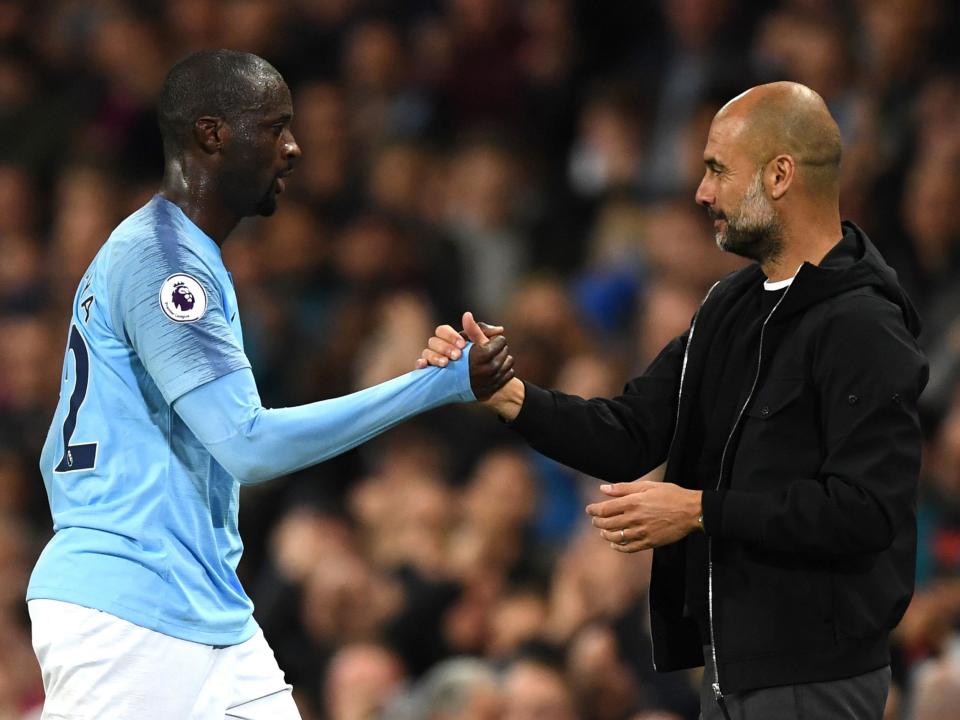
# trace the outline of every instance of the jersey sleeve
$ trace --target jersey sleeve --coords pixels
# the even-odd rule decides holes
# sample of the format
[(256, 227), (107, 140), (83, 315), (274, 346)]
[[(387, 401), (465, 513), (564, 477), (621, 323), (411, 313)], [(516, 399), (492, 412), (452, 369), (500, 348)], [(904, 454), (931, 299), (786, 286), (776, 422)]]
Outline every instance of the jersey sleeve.
[(434, 367), (414, 371), (352, 394), (295, 407), (268, 409), (262, 407), (253, 376), (249, 371), (237, 372), (195, 389), (181, 397), (173, 407), (194, 434), (221, 465), (242, 484), (254, 484), (316, 464), (359, 445), (415, 415), (450, 402), (467, 402), (475, 400), (470, 384), (469, 355), (472, 344), (468, 344), (461, 359), (444, 368)]
[(129, 343), (169, 405), (192, 389), (240, 369), (249, 368), (250, 364), (225, 315), (223, 287), (207, 264), (187, 249), (172, 243), (144, 243), (129, 251), (112, 263), (107, 280), (109, 289), (111, 318), (115, 332)]

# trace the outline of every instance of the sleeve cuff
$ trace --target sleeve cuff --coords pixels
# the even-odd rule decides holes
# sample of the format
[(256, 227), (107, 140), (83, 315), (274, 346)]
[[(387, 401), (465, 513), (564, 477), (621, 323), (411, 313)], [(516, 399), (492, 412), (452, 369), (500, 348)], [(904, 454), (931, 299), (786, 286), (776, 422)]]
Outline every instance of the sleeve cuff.
[(716, 491), (708, 490), (703, 490), (701, 502), (704, 532), (710, 536), (719, 536), (722, 532), (723, 506), (726, 494), (725, 490)]
[(553, 396), (550, 391), (523, 380), (524, 387), (524, 399), (518, 414), (513, 420), (504, 422), (507, 426), (525, 436), (529, 435), (535, 435), (541, 427), (550, 425), (550, 411), (554, 404)]
[(460, 360), (452, 364), (457, 370), (457, 399), (462, 402), (475, 402), (477, 399), (472, 389), (470, 374), (469, 354), (473, 346), (473, 342), (468, 342), (462, 352)]

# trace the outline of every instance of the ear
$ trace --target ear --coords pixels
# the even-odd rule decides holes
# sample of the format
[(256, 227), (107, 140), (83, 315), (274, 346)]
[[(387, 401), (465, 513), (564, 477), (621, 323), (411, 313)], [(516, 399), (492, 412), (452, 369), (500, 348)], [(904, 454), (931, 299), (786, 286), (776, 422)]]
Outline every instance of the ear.
[(769, 184), (771, 196), (773, 200), (779, 200), (784, 196), (794, 181), (796, 172), (796, 162), (792, 155), (785, 154), (777, 156), (771, 160), (767, 167), (767, 180)]
[(196, 120), (193, 129), (194, 138), (199, 146), (208, 154), (216, 154), (221, 150), (229, 131), (222, 118), (210, 116), (202, 116)]

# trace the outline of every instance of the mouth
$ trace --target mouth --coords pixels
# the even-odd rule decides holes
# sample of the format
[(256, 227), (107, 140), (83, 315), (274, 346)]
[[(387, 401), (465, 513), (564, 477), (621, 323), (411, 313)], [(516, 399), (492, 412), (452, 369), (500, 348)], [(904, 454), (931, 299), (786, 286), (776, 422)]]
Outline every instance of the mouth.
[(277, 195), (285, 191), (286, 184), (285, 179), (294, 171), (291, 167), (285, 171), (279, 174), (276, 178), (276, 183), (275, 181)]

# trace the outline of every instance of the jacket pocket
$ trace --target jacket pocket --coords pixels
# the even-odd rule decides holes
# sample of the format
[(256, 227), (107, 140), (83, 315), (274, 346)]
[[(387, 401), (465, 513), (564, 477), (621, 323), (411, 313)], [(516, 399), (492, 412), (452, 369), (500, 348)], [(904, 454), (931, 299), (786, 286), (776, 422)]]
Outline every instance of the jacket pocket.
[(757, 393), (746, 413), (749, 417), (761, 420), (767, 420), (775, 416), (799, 397), (803, 391), (804, 379), (772, 379), (767, 381)]

